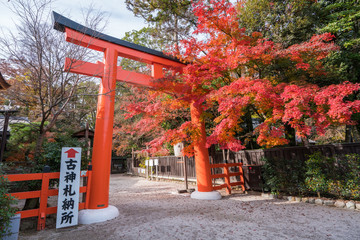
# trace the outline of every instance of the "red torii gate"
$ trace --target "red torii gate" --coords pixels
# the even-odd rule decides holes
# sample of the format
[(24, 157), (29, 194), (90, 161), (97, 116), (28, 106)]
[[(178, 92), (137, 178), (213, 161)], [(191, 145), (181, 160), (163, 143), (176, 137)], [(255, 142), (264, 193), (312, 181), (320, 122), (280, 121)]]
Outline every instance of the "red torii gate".
[[(158, 79), (163, 77), (163, 68), (168, 68), (177, 69), (180, 73), (185, 65), (176, 59), (166, 55), (161, 52), (128, 42), (106, 35), (85, 27), (53, 11), (54, 28), (65, 33), (65, 39), (69, 42), (104, 53), (104, 57), (103, 62), (91, 63), (67, 58), (65, 62), (65, 70), (74, 73), (101, 78), (98, 100), (92, 161), (93, 168), (89, 206), (91, 210), (108, 208), (110, 172), (112, 144), (115, 94), (116, 81), (120, 81), (144, 86), (148, 87), (151, 86), (151, 80)], [(194, 103), (190, 105), (192, 122), (198, 126), (201, 130), (201, 138), (195, 147), (195, 159), (198, 191), (192, 193), (191, 197), (198, 199), (220, 199), (221, 195), (217, 192), (213, 191), (208, 150), (205, 146), (206, 136), (204, 123), (200, 117), (202, 113), (202, 106)], [(152, 72), (151, 76), (124, 70), (117, 64), (118, 56), (127, 58), (148, 64), (152, 66)], [(84, 221), (86, 223), (97, 222), (92, 220), (89, 222)], [(100, 220), (104, 221), (112, 218)]]

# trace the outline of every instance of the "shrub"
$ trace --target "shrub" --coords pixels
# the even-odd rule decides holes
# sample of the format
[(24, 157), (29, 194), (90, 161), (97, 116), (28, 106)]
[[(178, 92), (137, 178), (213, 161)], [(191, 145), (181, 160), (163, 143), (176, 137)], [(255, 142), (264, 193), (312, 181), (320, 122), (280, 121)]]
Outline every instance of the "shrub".
[(294, 158), (289, 160), (280, 158), (262, 158), (265, 163), (263, 167), (263, 176), (265, 184), (265, 188), (268, 188), (271, 192), (276, 193), (280, 193), (280, 192), (292, 194), (302, 195), (304, 187), (304, 178), (305, 166), (304, 162)]
[(50, 166), (52, 172), (56, 172), (60, 171), (61, 155), (62, 147), (82, 147), (81, 161), (81, 165), (82, 169), (87, 169), (90, 159), (87, 159), (86, 147), (86, 143), (76, 138), (71, 137), (71, 133), (55, 133), (52, 141), (45, 141), (43, 145), (43, 150), (42, 159), (38, 162), (42, 163), (41, 171), (44, 165)]
[(304, 162), (295, 158), (293, 159), (271, 158), (263, 158), (264, 163), (262, 175), (264, 179), (265, 186), (265, 190), (269, 190), (274, 193), (284, 192), (285, 193), (303, 195), (304, 193), (309, 194), (314, 194), (333, 197), (360, 200), (360, 155), (356, 154), (343, 155), (334, 157), (329, 157), (323, 156), (320, 152), (316, 152), (308, 156), (308, 160)]
[(321, 153), (317, 152), (309, 156), (309, 158), (306, 162), (306, 177), (305, 182), (307, 189), (318, 194), (318, 196), (323, 195), (331, 195), (342, 198), (355, 199), (360, 199), (360, 155), (355, 154), (333, 157), (324, 157)]
[(3, 167), (1, 163), (0, 164), (0, 239), (5, 234), (8, 227), (9, 226), (10, 218), (14, 216), (16, 211), (16, 209), (11, 205), (16, 203), (16, 199), (14, 197), (6, 195), (9, 193), (9, 184), (8, 180), (4, 176)]
[(319, 198), (321, 194), (328, 192), (329, 186), (329, 177), (334, 170), (333, 168), (335, 167), (333, 158), (328, 158), (323, 156), (319, 151), (309, 156), (309, 158), (306, 162), (306, 175), (305, 184), (308, 190), (312, 192), (316, 192)]

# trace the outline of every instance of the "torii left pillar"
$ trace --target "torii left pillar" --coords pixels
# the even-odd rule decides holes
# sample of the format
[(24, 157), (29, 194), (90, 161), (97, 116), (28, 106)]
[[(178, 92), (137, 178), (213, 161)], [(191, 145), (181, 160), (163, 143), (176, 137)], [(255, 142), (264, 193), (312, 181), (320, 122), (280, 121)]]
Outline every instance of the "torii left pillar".
[(113, 129), (114, 115), (115, 93), (116, 84), (117, 64), (117, 51), (111, 48), (107, 48), (104, 52), (104, 65), (103, 76), (101, 79), (99, 92), (95, 127), (95, 131), (92, 160), (92, 178), (96, 180), (91, 183), (91, 187), (89, 205), (89, 209), (79, 212), (79, 222), (83, 224), (88, 224), (96, 222), (100, 222), (114, 218), (118, 216), (119, 212), (116, 207), (108, 205), (109, 197), (109, 191), (112, 145)]

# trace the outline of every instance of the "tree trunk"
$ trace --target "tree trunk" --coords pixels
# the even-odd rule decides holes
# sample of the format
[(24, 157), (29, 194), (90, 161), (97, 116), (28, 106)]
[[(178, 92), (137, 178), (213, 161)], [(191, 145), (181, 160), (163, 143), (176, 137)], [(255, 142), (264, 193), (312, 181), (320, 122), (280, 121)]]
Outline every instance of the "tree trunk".
[(254, 149), (258, 147), (258, 146), (255, 139), (253, 137), (253, 132), (254, 130), (252, 118), (252, 111), (251, 113), (250, 108), (248, 108), (244, 117), (246, 119), (244, 119), (246, 126), (246, 135), (249, 135), (249, 139), (250, 138), (247, 144), (246, 143), (246, 148), (249, 149)]
[(305, 147), (308, 147), (310, 144), (308, 138), (304, 137), (306, 138), (302, 138), (302, 141)]
[(346, 143), (350, 143), (353, 142), (352, 131), (352, 127), (350, 125), (346, 125), (345, 132), (345, 141)]
[(47, 132), (44, 132), (40, 133), (37, 139), (36, 144), (34, 156), (35, 157), (35, 161), (37, 161), (41, 154), (42, 150), (42, 145), (45, 137), (45, 133)]
[(292, 146), (296, 146), (296, 136), (295, 129), (290, 126), (289, 124), (285, 124), (286, 139), (289, 140), (289, 145)]
[(175, 18), (174, 21), (174, 41), (176, 45), (176, 48), (177, 52), (180, 52), (179, 45), (179, 37), (178, 22), (178, 18), (176, 14), (174, 17)]
[(209, 149), (207, 150), (209, 150), (209, 154), (212, 160), (212, 164), (217, 163), (216, 158), (216, 150), (215, 145), (211, 145)]

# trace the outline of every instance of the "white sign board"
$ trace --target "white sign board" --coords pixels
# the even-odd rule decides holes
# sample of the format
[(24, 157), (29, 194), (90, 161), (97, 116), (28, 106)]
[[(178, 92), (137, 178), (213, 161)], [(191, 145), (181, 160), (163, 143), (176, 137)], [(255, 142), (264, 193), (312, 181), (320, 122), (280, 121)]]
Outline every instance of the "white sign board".
[(154, 165), (157, 166), (159, 165), (159, 159), (154, 159)]
[(81, 155), (81, 148), (73, 148), (66, 147), (62, 148), (61, 163), (59, 185), (58, 203), (57, 210), (57, 215), (56, 228), (61, 228), (66, 227), (73, 226), (78, 224), (78, 215), (80, 184)]
[(149, 165), (150, 167), (154, 166), (152, 158), (150, 161), (149, 159)]

